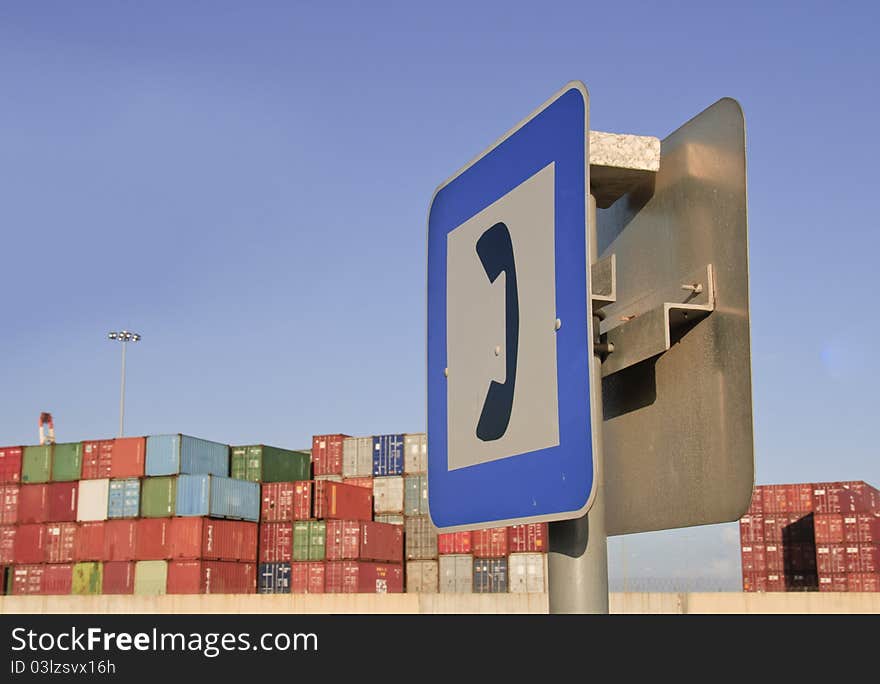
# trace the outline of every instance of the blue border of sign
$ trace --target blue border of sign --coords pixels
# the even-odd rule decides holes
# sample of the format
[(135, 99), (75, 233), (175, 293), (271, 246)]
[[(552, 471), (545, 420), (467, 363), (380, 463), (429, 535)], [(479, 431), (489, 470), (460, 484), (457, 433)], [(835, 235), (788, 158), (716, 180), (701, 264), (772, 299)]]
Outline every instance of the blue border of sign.
[[(588, 248), (586, 238), (586, 205), (588, 190), (587, 146), (589, 97), (582, 83), (572, 82), (475, 161), (438, 188), (431, 204), (428, 222), (427, 380), (428, 426), (428, 484), (430, 517), (436, 526), (446, 529), (472, 529), (499, 524), (565, 519), (582, 516), (593, 502), (595, 483), (590, 397), (592, 344), (589, 310)], [(447, 234), (554, 161), (555, 165), (555, 237), (557, 317), (564, 323), (557, 334), (557, 369), (560, 445), (553, 447), (450, 471), (447, 458), (446, 328)]]

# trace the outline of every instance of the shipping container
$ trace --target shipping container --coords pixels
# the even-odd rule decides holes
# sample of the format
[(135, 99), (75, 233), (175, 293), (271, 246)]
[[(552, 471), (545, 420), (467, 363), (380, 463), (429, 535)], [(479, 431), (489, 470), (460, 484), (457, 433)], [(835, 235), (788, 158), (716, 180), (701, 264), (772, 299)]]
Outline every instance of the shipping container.
[(439, 565), (437, 560), (419, 560), (417, 561), (408, 561), (406, 564), (406, 593), (437, 593), (439, 589)]
[(95, 595), (101, 593), (102, 585), (102, 563), (98, 562), (83, 562), (74, 564), (72, 574), (72, 580), (71, 593), (78, 595)]
[(787, 514), (774, 513), (770, 514), (765, 513), (763, 517), (764, 528), (763, 535), (763, 540), (767, 543), (781, 543), (783, 539), (783, 531), (788, 523), (788, 518)]
[(325, 481), (330, 482), (343, 483), (344, 479), (342, 475), (336, 474), (328, 474), (324, 475), (315, 475), (315, 481)]
[(73, 574), (74, 564), (53, 564), (43, 566), (42, 593), (48, 595), (67, 595), (71, 593), (72, 589)]
[(279, 562), (277, 563), (263, 563), (258, 566), (258, 593), (263, 594), (286, 594), (291, 592), (291, 564), (288, 562)]
[(343, 454), (342, 475), (346, 478), (372, 477), (373, 473), (373, 437), (351, 437), (343, 440)]
[(0, 527), (0, 566), (12, 565), (15, 561), (15, 539), (17, 527), (13, 525), (4, 525)]
[(110, 479), (95, 479), (79, 481), (79, 494), (76, 515), (76, 519), (80, 521), (99, 521), (108, 519)]
[(18, 526), (14, 543), (14, 554), (15, 564), (33, 564), (45, 562), (46, 548), (46, 531), (45, 524), (26, 524)]
[(405, 518), (405, 542), (406, 560), (431, 560), (438, 558), (437, 547), (437, 530), (427, 516)]
[(785, 558), (784, 553), (784, 546), (780, 543), (767, 543), (765, 546), (765, 566), (767, 571), (777, 573), (784, 573), (784, 562)]
[(10, 446), (8, 447), (0, 447), (0, 483), (5, 484), (17, 484), (21, 482), (22, 459), (23, 447), (19, 446)]
[(482, 558), (500, 558), (508, 555), (508, 534), (506, 526), (472, 531), (472, 546), (474, 556)]
[(303, 453), (264, 445), (250, 445), (248, 446), (231, 447), (230, 452), (231, 456), (230, 471), (232, 478), (256, 482), (285, 482), (309, 480), (311, 468), (310, 457)]
[(294, 521), (293, 526), (293, 542), (292, 561), (314, 561), (323, 560), (326, 556), (326, 539), (327, 529), (325, 521)]
[(167, 593), (168, 561), (162, 560), (148, 561), (139, 561), (135, 563), (133, 593), (137, 595), (163, 595)]
[(262, 483), (261, 488), (261, 499), (260, 522), (288, 522), (294, 520), (294, 482), (275, 482), (273, 483)]
[(405, 489), (404, 512), (405, 516), (424, 515), (428, 515), (427, 475), (422, 474), (405, 476)]
[(815, 539), (814, 520), (814, 514), (810, 513), (805, 515), (801, 513), (788, 513), (788, 522), (783, 526), (782, 533), (783, 544), (810, 543), (814, 543)]
[(140, 500), (141, 482), (139, 478), (126, 478), (109, 480), (108, 507), (108, 518), (123, 518), (138, 517), (140, 510)]
[(473, 566), (474, 576), (474, 593), (508, 593), (508, 558), (479, 558), (475, 557)]
[(763, 514), (763, 491), (761, 486), (757, 486), (753, 489), (752, 498), (747, 513), (748, 515), (757, 514)]
[(403, 475), (404, 463), (404, 443), (403, 434), (398, 435), (382, 435), (373, 437), (373, 468), (372, 473), (374, 477), (395, 476)]
[(842, 544), (829, 544), (821, 543), (816, 545), (816, 565), (819, 576), (837, 574), (841, 574), (846, 572), (846, 547)]
[(746, 544), (758, 542), (764, 542), (764, 516), (755, 514), (743, 516), (740, 520), (740, 535), (741, 543)]
[(847, 575), (843, 574), (824, 575), (820, 574), (818, 578), (818, 590), (821, 592), (848, 592), (848, 582)]
[(18, 519), (18, 505), (20, 485), (6, 484), (8, 485), (0, 485), (0, 525), (6, 525), (15, 524)]
[(27, 446), (23, 448), (21, 475), (21, 483), (46, 483), (50, 481), (52, 466), (53, 445), (49, 444), (37, 446)]
[(507, 529), (508, 543), (508, 553), (545, 553), (548, 551), (549, 537), (549, 532), (547, 523), (532, 523), (529, 524), (509, 526)]
[(763, 512), (765, 516), (769, 514), (775, 515), (775, 514), (788, 512), (788, 499), (786, 485), (766, 485), (762, 487), (763, 499)]
[(470, 554), (472, 551), (472, 535), (470, 531), (461, 531), (463, 532), (442, 533), (438, 533), (438, 553), (441, 555), (458, 554)]
[(258, 522), (260, 510), (260, 485), (253, 482), (209, 475), (179, 475), (177, 484), (176, 516), (207, 516)]
[(841, 509), (839, 495), (843, 487), (842, 483), (833, 482), (827, 483), (816, 483), (813, 488), (813, 511), (818, 514), (841, 513)]
[(847, 541), (856, 541), (863, 544), (876, 544), (880, 543), (880, 513), (860, 513), (855, 515), (855, 532), (853, 539), (847, 538)]
[(174, 476), (167, 477), (147, 477), (142, 481), (141, 492), (141, 517), (172, 517), (175, 513), (178, 478)]
[(874, 573), (853, 573), (848, 576), (848, 591), (853, 592), (880, 592), (880, 574)]
[(404, 435), (404, 474), (418, 474), (427, 472), (427, 437), (425, 433), (413, 433)]
[(799, 543), (786, 544), (785, 542), (782, 546), (783, 554), (783, 566), (785, 574), (790, 575), (798, 574), (815, 575), (817, 567), (816, 564), (816, 548), (814, 543)]
[(765, 546), (763, 543), (754, 543), (750, 545), (743, 545), (741, 549), (742, 570), (744, 574), (763, 573), (768, 570), (766, 557)]
[(225, 477), (229, 476), (229, 449), (227, 445), (179, 434), (147, 436), (146, 446), (145, 475), (150, 476), (158, 476), (184, 474), (201, 475), (205, 474)]
[(325, 588), (327, 593), (403, 593), (403, 566), (398, 564), (389, 564), (347, 560), (349, 561), (329, 561), (325, 563)]
[(16, 595), (40, 594), (45, 595), (66, 595), (71, 593), (73, 564), (39, 565), (27, 565), (14, 566), (12, 572), (12, 585), (10, 593)]
[(766, 592), (786, 592), (786, 587), (785, 576), (781, 573), (771, 573), (766, 576)]
[(257, 562), (257, 547), (258, 527), (257, 523), (234, 520), (227, 520), (193, 517), (171, 518), (170, 525), (170, 557), (176, 559), (194, 559)]
[(792, 484), (787, 486), (787, 507), (789, 512), (797, 512), (806, 514), (813, 511), (813, 488), (812, 484)]
[(330, 434), (313, 436), (311, 455), (314, 475), (342, 475), (344, 440), (350, 435), (338, 434)]
[(380, 562), (403, 563), (403, 530), (400, 526), (378, 522), (365, 521), (360, 523), (360, 559)]
[(373, 513), (373, 498), (370, 491), (360, 487), (325, 481), (315, 481), (313, 501), (314, 511), (314, 517), (320, 519), (334, 519), (371, 520)]
[(131, 561), (136, 560), (137, 525), (139, 521), (128, 519), (122, 520), (111, 520), (104, 523), (104, 548), (103, 561)]
[(308, 562), (295, 562), (291, 563), (291, 587), (292, 593), (299, 594), (321, 594), (325, 593), (325, 563), (321, 561), (312, 561)]
[(360, 487), (368, 489), (372, 494), (374, 479), (371, 475), (367, 477), (361, 477), (343, 478), (343, 484)]
[(852, 564), (852, 568), (850, 568), (850, 550), (851, 546), (847, 544), (847, 556), (848, 572), (869, 573), (880, 573), (880, 546), (872, 544), (858, 544), (857, 547), (858, 562)]
[(25, 484), (20, 486), (18, 494), (18, 511), (17, 522), (20, 524), (41, 523), (49, 520), (49, 495), (48, 484), (35, 484), (29, 485)]
[(129, 478), (140, 478), (145, 476), (146, 442), (146, 437), (129, 437), (113, 439), (112, 460), (109, 477), (116, 479)]
[(745, 573), (743, 576), (743, 592), (767, 592), (767, 577), (766, 573), (760, 572), (754, 573)]
[(793, 592), (818, 591), (818, 577), (814, 574), (795, 573), (790, 575), (785, 575), (785, 583), (786, 591)]
[(171, 549), (172, 544), (171, 535), (171, 525), (172, 519), (166, 518), (144, 518), (136, 521), (135, 545), (135, 560), (166, 560), (172, 558)]
[(167, 594), (256, 594), (256, 565), (252, 563), (244, 563), (220, 561), (179, 560), (168, 563)]
[[(260, 523), (259, 537), (258, 562), (264, 564), (289, 563), (293, 558), (293, 522), (280, 522), (276, 523)], [(305, 541), (302, 547), (304, 549), (303, 553), (308, 554), (308, 531), (306, 526), (305, 531)]]
[(47, 496), (48, 500), (47, 517), (47, 522), (72, 522), (77, 520), (78, 494), (79, 482), (59, 482), (47, 484)]
[(98, 522), (89, 522), (79, 523), (76, 538), (76, 546), (74, 558), (74, 562), (93, 561), (100, 561), (104, 560), (105, 552), (105, 522), (102, 521)]
[(389, 524), (404, 525), (405, 521), (405, 517), (401, 514), (375, 514), (373, 519), (377, 522), (381, 522)]
[(372, 494), (373, 492), (374, 510), (374, 514), (394, 514), (403, 515), (405, 507), (405, 481), (403, 477), (383, 477), (374, 479)]
[(327, 520), (326, 525), (326, 546), (325, 557), (328, 561), (347, 560), (357, 560), (360, 556), (361, 521), (355, 520)]
[(54, 452), (52, 456), (51, 477), (52, 481), (59, 482), (67, 482), (81, 479), (82, 469), (82, 444), (78, 442), (74, 443), (58, 443), (54, 445)]
[(840, 543), (844, 541), (843, 517), (840, 513), (824, 514), (817, 513), (813, 515), (814, 521), (815, 539), (816, 543)]
[(102, 479), (111, 477), (113, 457), (114, 439), (82, 442), (82, 458), (81, 479)]
[(65, 522), (61, 523), (45, 523), (45, 553), (43, 562), (50, 563), (71, 563), (75, 561), (75, 554), (77, 543), (77, 524), (73, 522)]
[(135, 567), (135, 562), (107, 562), (103, 564), (102, 577), (102, 586), (101, 593), (109, 595), (129, 595), (134, 593)]
[(512, 553), (508, 558), (508, 571), (509, 577), (508, 588), (510, 593), (544, 593), (546, 588), (546, 565), (547, 557), (542, 553)]

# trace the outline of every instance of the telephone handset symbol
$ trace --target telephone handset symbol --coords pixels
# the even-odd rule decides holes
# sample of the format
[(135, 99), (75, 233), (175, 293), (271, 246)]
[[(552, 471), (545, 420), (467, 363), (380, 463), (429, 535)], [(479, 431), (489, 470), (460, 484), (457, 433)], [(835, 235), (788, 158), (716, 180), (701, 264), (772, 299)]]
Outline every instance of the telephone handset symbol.
[(476, 430), (477, 437), (483, 441), (493, 441), (503, 436), (507, 429), (511, 417), (516, 377), (519, 329), (519, 308), (516, 272), (513, 249), (509, 229), (500, 221), (484, 232), (476, 244), (476, 250), (490, 282), (494, 283), (501, 273), (505, 272), (505, 348), (506, 376), (504, 382), (491, 381)]

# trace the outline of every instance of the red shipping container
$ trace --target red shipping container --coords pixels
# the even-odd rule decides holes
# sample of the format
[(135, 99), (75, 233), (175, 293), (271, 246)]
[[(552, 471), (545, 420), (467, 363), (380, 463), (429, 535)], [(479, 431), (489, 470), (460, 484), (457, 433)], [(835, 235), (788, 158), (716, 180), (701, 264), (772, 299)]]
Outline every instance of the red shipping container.
[(474, 555), (483, 558), (499, 558), (508, 555), (507, 538), (507, 528), (502, 527), (479, 530), (472, 531), (472, 546)]
[(788, 512), (788, 504), (787, 489), (786, 485), (764, 485), (763, 490), (762, 502), (763, 504), (763, 511), (764, 515)]
[(761, 543), (755, 543), (751, 545), (744, 545), (741, 550), (742, 562), (742, 570), (744, 574), (748, 574), (759, 573), (764, 574), (768, 571), (766, 558), (765, 545)]
[(14, 446), (10, 447), (0, 447), (0, 483), (7, 484), (16, 484), (20, 482), (23, 448), (19, 446)]
[(167, 578), (167, 594), (256, 594), (256, 565), (252, 563), (244, 563), (220, 561), (177, 560), (169, 562)]
[(786, 590), (785, 574), (772, 572), (767, 575), (766, 584), (766, 592), (785, 592)]
[(342, 474), (343, 450), (343, 442), (348, 435), (341, 434), (313, 435), (311, 458), (315, 476), (320, 475)]
[(104, 529), (105, 525), (105, 521), (98, 521), (96, 522), (84, 522), (79, 524), (77, 534), (77, 539), (74, 559), (76, 562), (97, 561), (103, 560), (105, 539)]
[(139, 520), (127, 519), (109, 520), (105, 522), (104, 533), (105, 537), (104, 548), (104, 561), (132, 561), (136, 559), (136, 540)]
[(763, 514), (763, 492), (761, 486), (758, 486), (753, 489), (752, 497), (748, 511), (748, 515), (755, 514)]
[(814, 529), (815, 539), (817, 543), (840, 543), (844, 541), (844, 537), (843, 516), (839, 513), (825, 514), (817, 514), (814, 515)]
[(766, 573), (756, 572), (754, 573), (745, 573), (743, 576), (743, 592), (767, 592), (767, 577)]
[(294, 482), (274, 482), (261, 484), (261, 505), (260, 522), (285, 522), (294, 520)]
[(48, 504), (49, 500), (48, 488), (48, 484), (25, 484), (20, 486), (18, 497), (18, 524), (42, 523), (48, 521), (49, 508)]
[(48, 518), (47, 522), (75, 522), (77, 515), (78, 481), (48, 483)]
[(818, 578), (820, 592), (848, 592), (848, 579), (846, 574), (820, 574)]
[(39, 594), (46, 595), (61, 595), (70, 594), (72, 586), (72, 564), (55, 564), (53, 565), (21, 565), (13, 568), (13, 575), (12, 594), (17, 595)]
[(403, 576), (402, 565), (377, 563), (358, 561), (332, 561), (326, 563), (326, 593), (403, 593)]
[(102, 573), (102, 594), (108, 594), (121, 595), (133, 594), (134, 586), (135, 562), (130, 562), (118, 561), (116, 562), (107, 562), (103, 564)]
[(849, 543), (858, 543), (859, 539), (859, 535), (858, 514), (853, 513), (851, 514), (842, 514), (843, 526), (843, 532), (844, 542)]
[(741, 543), (748, 544), (746, 543), (764, 542), (764, 515), (747, 515), (740, 518), (740, 533)]
[(853, 573), (848, 576), (848, 590), (851, 592), (880, 592), (880, 574), (874, 573)]
[(813, 487), (811, 484), (793, 484), (786, 486), (787, 508), (788, 512), (805, 514), (813, 511), (813, 497), (812, 499)]
[(372, 493), (373, 487), (373, 477), (355, 477), (353, 478), (344, 478), (342, 483), (369, 489)]
[(293, 508), (293, 520), (309, 520), (312, 516), (312, 507), (313, 485), (312, 481), (298, 481), (294, 483)]
[(100, 479), (113, 477), (112, 472), (112, 467), (114, 440), (109, 440), (87, 441), (82, 442), (82, 464), (81, 479)]
[(440, 555), (453, 554), (468, 554), (472, 553), (472, 536), (470, 531), (462, 531), (464, 532), (444, 533), (439, 533), (437, 537), (438, 541), (438, 550)]
[(360, 556), (361, 522), (357, 520), (328, 520), (326, 524), (326, 544), (325, 559), (330, 560), (357, 560)]
[(18, 520), (19, 485), (8, 484), (6, 485), (0, 485), (0, 525), (8, 525), (15, 524)]
[(179, 517), (170, 520), (169, 539), (170, 558), (181, 559), (224, 560), (232, 561), (255, 562), (257, 555), (257, 523), (233, 520), (219, 520), (200, 517)]
[(325, 563), (318, 561), (311, 561), (307, 562), (297, 562), (291, 563), (291, 592), (297, 594), (309, 593), (314, 594), (325, 593)]
[(46, 555), (46, 530), (44, 524), (28, 524), (26, 525), (19, 525), (15, 536), (14, 551), (15, 564), (26, 564), (43, 563)]
[(314, 481), (314, 514), (317, 519), (363, 520), (368, 521), (372, 520), (373, 510), (372, 494), (370, 490), (363, 488), (325, 480)]
[(289, 522), (280, 522), (278, 523), (261, 523), (259, 531), (259, 543), (258, 558), (260, 563), (290, 562), (292, 558), (293, 530), (293, 524)]
[(846, 559), (845, 546), (842, 544), (816, 544), (816, 562), (817, 570), (820, 576), (836, 574), (841, 574), (846, 572)]
[(123, 478), (144, 477), (145, 473), (144, 467), (145, 461), (146, 437), (131, 437), (127, 438), (118, 438), (114, 440), (109, 478)]
[(143, 518), (136, 521), (137, 529), (135, 536), (135, 560), (163, 560), (171, 558), (171, 518)]
[(774, 514), (765, 514), (763, 520), (763, 540), (767, 543), (781, 543), (783, 538), (783, 529), (789, 524), (789, 519), (787, 514), (772, 513)]
[(876, 544), (880, 543), (880, 513), (861, 513), (856, 515), (856, 527), (857, 537), (855, 541), (864, 544)]
[(784, 546), (780, 543), (769, 543), (765, 545), (765, 566), (767, 571), (773, 573), (784, 573)]
[(847, 546), (847, 572), (872, 573), (880, 573), (880, 546), (869, 544), (859, 544), (855, 555), (857, 560), (851, 562), (851, 554), (850, 550), (852, 546)]
[(549, 543), (549, 535), (547, 523), (530, 523), (532, 524), (517, 525), (508, 527), (508, 547), (509, 553), (527, 552), (532, 553), (542, 553), (547, 552)]
[(45, 563), (72, 563), (75, 559), (75, 554), (77, 542), (77, 523), (66, 522), (68, 523), (47, 523), (45, 532), (46, 536), (45, 545)]
[(839, 495), (843, 488), (843, 484), (838, 482), (830, 482), (828, 483), (815, 483), (813, 486), (813, 511), (820, 514), (837, 513), (841, 512)]
[(15, 552), (15, 540), (17, 527), (12, 525), (0, 526), (0, 566), (13, 564), (15, 560), (14, 550)]
[[(403, 536), (404, 526), (378, 522), (361, 522), (360, 527), (360, 559), (383, 562), (403, 563)], [(330, 525), (328, 521), (328, 531)]]

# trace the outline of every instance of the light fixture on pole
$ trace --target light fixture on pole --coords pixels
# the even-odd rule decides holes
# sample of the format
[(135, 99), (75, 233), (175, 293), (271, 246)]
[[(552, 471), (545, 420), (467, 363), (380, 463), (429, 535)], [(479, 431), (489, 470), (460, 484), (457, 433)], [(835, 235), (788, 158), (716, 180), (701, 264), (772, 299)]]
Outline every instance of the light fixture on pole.
[(122, 342), (122, 366), (121, 379), (120, 412), (119, 437), (122, 437), (124, 433), (124, 412), (125, 390), (126, 352), (127, 342), (137, 342), (141, 340), (141, 334), (123, 330), (118, 332), (112, 331), (108, 333), (108, 340)]

